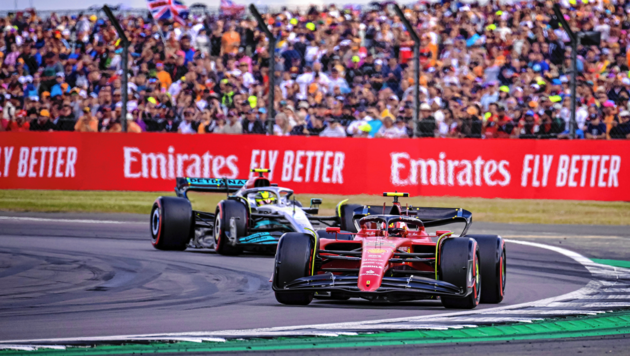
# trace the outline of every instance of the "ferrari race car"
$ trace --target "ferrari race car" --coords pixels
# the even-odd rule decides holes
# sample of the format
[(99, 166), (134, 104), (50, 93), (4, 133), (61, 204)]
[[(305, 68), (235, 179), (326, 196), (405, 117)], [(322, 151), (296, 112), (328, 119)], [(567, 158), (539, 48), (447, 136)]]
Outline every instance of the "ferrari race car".
[[(328, 227), (325, 231), (328, 235), (305, 232), (287, 232), (279, 241), (276, 254), (272, 285), (276, 298), (280, 303), (292, 305), (307, 305), (315, 298), (346, 299), (358, 297), (373, 301), (392, 302), (439, 298), (444, 307), (468, 309), (474, 308), (480, 303), (498, 303), (503, 300), (506, 281), (506, 249), (503, 239), (496, 235), (465, 235), (472, 221), (472, 213), (462, 209), (401, 207), (398, 197), (408, 197), (408, 193), (384, 193), (383, 195), (395, 198), (392, 206), (373, 206), (345, 205), (346, 214), (341, 217), (349, 231), (345, 232), (339, 227)], [(452, 223), (465, 223), (462, 234), (456, 236), (450, 231), (439, 231), (430, 235), (425, 228), (444, 226)]]
[[(246, 250), (275, 252), (278, 241), (282, 235), (288, 232), (311, 235), (315, 233), (314, 224), (319, 229), (338, 225), (339, 218), (335, 216), (317, 216), (322, 199), (311, 199), (311, 207), (303, 207), (299, 201), (292, 199), (294, 191), (274, 185), (262, 174), (270, 171), (266, 169), (253, 169), (258, 175), (247, 180), (219, 178), (177, 178), (175, 191), (178, 197), (159, 197), (153, 205), (150, 222), (152, 243), (155, 248), (162, 250), (184, 250), (188, 247), (215, 249), (219, 254), (236, 255)], [(227, 193), (227, 198), (219, 202), (214, 213), (193, 210), (188, 195), (188, 191)]]

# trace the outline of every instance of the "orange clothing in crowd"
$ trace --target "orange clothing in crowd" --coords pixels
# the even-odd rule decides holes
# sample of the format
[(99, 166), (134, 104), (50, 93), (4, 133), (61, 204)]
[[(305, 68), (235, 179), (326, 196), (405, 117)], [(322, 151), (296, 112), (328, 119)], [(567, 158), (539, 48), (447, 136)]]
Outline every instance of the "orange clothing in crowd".
[(171, 86), (172, 82), (172, 80), (171, 75), (167, 72), (163, 70), (156, 72), (156, 75), (161, 84), (162, 89), (167, 89)]
[(197, 133), (199, 134), (203, 134), (207, 133), (205, 131), (206, 126), (208, 125), (210, 121), (205, 121), (207, 122), (201, 122), (198, 128)]
[(434, 67), (436, 64), (438, 56), (438, 49), (437, 45), (431, 42), (429, 42), (425, 48), (429, 50), (431, 54), (431, 58), (430, 63), (431, 67)]
[(82, 116), (76, 123), (74, 129), (75, 131), (80, 132), (94, 132), (98, 131), (98, 120), (93, 117), (89, 116), (88, 117)]
[(227, 31), (222, 37), (222, 52), (225, 54), (237, 54), (240, 45), (241, 39), (239, 34), (235, 31)]
[(117, 123), (112, 124), (110, 128), (105, 131), (108, 132), (112, 132), (116, 133), (118, 132), (122, 132), (122, 128), (121, 124), (116, 122)]
[(604, 116), (604, 121), (603, 121), (606, 125), (607, 129), (606, 133), (607, 139), (610, 139), (610, 130), (612, 129), (615, 116), (613, 115), (607, 115), (609, 116)]
[(131, 120), (128, 120), (127, 123), (127, 132), (132, 133), (141, 133), (142, 131), (142, 130), (139, 125), (135, 122)]

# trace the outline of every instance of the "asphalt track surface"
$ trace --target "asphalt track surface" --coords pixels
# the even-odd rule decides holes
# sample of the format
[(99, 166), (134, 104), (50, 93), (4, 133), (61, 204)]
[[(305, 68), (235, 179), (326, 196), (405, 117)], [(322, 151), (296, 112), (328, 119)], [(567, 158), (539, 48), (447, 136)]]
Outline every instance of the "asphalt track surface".
[[(396, 304), (375, 304), (360, 300), (343, 302), (315, 301), (308, 307), (289, 307), (277, 304), (268, 281), (272, 273), (273, 257), (264, 255), (220, 256), (208, 250), (191, 250), (183, 252), (166, 252), (153, 249), (149, 242), (148, 217), (132, 215), (52, 214), (32, 214), (2, 213), (0, 217), (0, 334), (0, 341), (7, 340), (223, 330), (369, 320), (444, 313), (448, 312), (436, 301), (409, 302)], [(591, 277), (584, 268), (569, 258), (552, 251), (508, 243), (508, 280), (503, 305), (511, 305), (560, 295), (582, 288)], [(470, 233), (496, 231), (505, 235), (532, 236), (534, 228), (517, 225), (475, 224)], [(587, 227), (557, 227), (556, 236), (589, 234)], [(74, 219), (120, 221), (124, 223), (75, 222)], [(624, 235), (625, 230), (612, 228), (611, 234)], [(482, 308), (496, 306), (482, 304)]]

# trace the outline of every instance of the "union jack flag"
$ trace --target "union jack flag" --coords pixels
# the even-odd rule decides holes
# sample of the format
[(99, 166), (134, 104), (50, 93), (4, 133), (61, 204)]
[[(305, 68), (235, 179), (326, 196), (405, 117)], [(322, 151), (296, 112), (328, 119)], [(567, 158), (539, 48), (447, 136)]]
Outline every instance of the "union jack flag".
[(236, 15), (243, 11), (244, 11), (245, 7), (241, 5), (236, 4), (231, 0), (221, 0), (220, 7), (221, 12), (225, 15)]
[(163, 20), (172, 19), (182, 24), (186, 23), (184, 22), (184, 16), (188, 11), (187, 7), (181, 1), (177, 0), (147, 0), (148, 6), (154, 19), (157, 20)]

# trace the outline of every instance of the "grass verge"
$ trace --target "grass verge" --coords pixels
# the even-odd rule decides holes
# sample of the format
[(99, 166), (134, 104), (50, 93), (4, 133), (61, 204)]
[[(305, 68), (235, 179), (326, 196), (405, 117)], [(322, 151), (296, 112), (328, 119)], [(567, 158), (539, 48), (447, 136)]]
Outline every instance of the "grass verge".
[[(629, 225), (630, 204), (625, 202), (566, 201), (556, 200), (526, 200), (438, 197), (413, 197), (402, 201), (414, 206), (450, 207), (464, 208), (473, 212), (474, 220), (479, 221), (507, 223), (557, 224)], [(174, 192), (132, 192), (86, 191), (32, 190), (0, 190), (0, 210), (9, 211), (66, 212), (107, 212), (148, 214), (155, 198), (161, 195), (174, 196)], [(340, 195), (314, 195), (305, 194), (297, 196), (306, 206), (312, 197), (321, 197), (324, 201), (319, 214), (332, 215), (339, 201), (349, 198), (349, 203), (366, 204), (381, 204), (390, 198), (367, 195), (346, 196)], [(189, 195), (195, 209), (214, 212), (217, 203), (224, 198), (225, 194), (203, 194), (194, 192)]]

